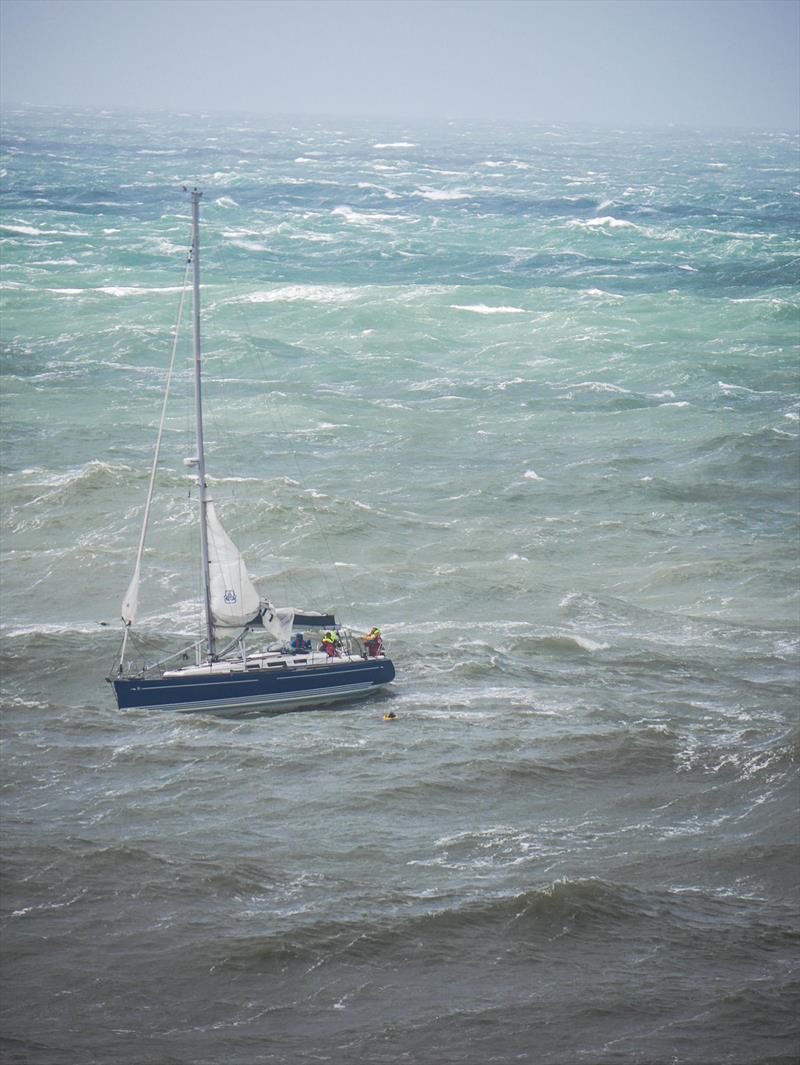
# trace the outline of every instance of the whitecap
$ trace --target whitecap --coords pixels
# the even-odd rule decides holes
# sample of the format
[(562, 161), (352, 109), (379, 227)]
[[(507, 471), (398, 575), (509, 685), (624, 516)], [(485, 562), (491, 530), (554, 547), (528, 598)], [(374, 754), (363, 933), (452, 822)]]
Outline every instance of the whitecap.
[(233, 483), (231, 484), (248, 483), (263, 484), (263, 479), (254, 477), (238, 476), (219, 476), (207, 475), (207, 479), (208, 483), (220, 484)]
[(144, 287), (104, 286), (96, 289), (82, 290), (77, 291), (90, 292), (97, 292), (116, 297), (122, 297), (139, 295), (162, 294), (174, 294), (182, 291), (182, 286), (150, 287)]
[(290, 236), (289, 240), (302, 240), (313, 243), (331, 243), (336, 241), (336, 237), (328, 234), (305, 233), (301, 234), (295, 234)]
[(591, 652), (608, 649), (610, 645), (606, 643), (598, 642), (591, 639), (573, 634), (571, 634), (571, 638), (578, 647)]
[(743, 386), (723, 382), (719, 381), (718, 386), (724, 394), (738, 393), (739, 392), (754, 395), (774, 395), (779, 394), (772, 390), (757, 390)]
[(424, 186), (416, 190), (411, 194), (432, 201), (448, 201), (468, 199), (470, 194), (457, 190), (439, 190)]
[(32, 226), (15, 226), (3, 224), (0, 227), (0, 231), (8, 232), (23, 235), (42, 235), (42, 231)]
[(744, 386), (740, 386), (719, 381), (717, 386), (724, 392), (741, 391), (748, 392), (752, 392), (752, 390)]
[(604, 216), (586, 220), (575, 220), (569, 223), (570, 226), (582, 228), (630, 228), (637, 229), (641, 228), (629, 221), (615, 218), (611, 216)]
[(604, 382), (592, 381), (585, 381), (574, 384), (562, 386), (561, 387), (577, 389), (585, 389), (594, 392), (604, 392), (624, 394), (630, 394), (629, 390), (622, 387)]
[(620, 300), (624, 299), (623, 295), (610, 293), (604, 291), (596, 288), (591, 288), (582, 292), (581, 295), (597, 298), (604, 298), (616, 300)]
[(266, 252), (270, 250), (270, 246), (262, 242), (234, 239), (229, 241), (230, 246), (246, 251)]
[(43, 230), (26, 224), (20, 225), (16, 225), (0, 224), (0, 231), (29, 236), (62, 237), (88, 237), (92, 235), (87, 232), (79, 230)]
[(265, 303), (305, 301), (320, 303), (335, 303), (348, 302), (359, 298), (362, 294), (360, 290), (338, 286), (319, 286), (298, 284), (283, 287), (269, 291), (256, 292), (226, 301), (230, 303)]
[(372, 145), (376, 149), (392, 149), (413, 148), (417, 146), (414, 143), (405, 141), (397, 141), (399, 142), (379, 143)]
[(738, 298), (728, 297), (727, 302), (739, 304), (756, 303), (762, 303), (783, 306), (783, 301), (777, 300), (773, 297), (746, 297)]
[(464, 171), (446, 170), (430, 166), (425, 168), (426, 172), (432, 174), (449, 177), (465, 177), (466, 175)]
[(533, 469), (527, 469), (524, 473), (523, 478), (536, 481), (541, 481), (544, 479), (536, 473)]
[(483, 304), (475, 305), (450, 305), (451, 309), (455, 309), (484, 315), (503, 314), (513, 314), (526, 313), (525, 309), (508, 306), (504, 306), (494, 307)]
[(44, 623), (24, 625), (14, 628), (2, 626), (3, 637), (7, 639), (17, 639), (40, 635), (51, 636), (86, 635), (96, 635), (101, 625), (97, 622), (77, 621), (72, 624), (64, 624)]
[(338, 216), (344, 218), (347, 222), (355, 224), (369, 224), (374, 222), (387, 221), (395, 221), (399, 216), (377, 212), (359, 212), (347, 206), (339, 206), (331, 212), (333, 216)]

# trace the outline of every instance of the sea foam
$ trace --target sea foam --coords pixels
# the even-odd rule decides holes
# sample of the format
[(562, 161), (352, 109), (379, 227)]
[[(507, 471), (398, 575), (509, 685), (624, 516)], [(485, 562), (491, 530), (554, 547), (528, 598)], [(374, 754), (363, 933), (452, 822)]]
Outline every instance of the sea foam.
[(453, 309), (485, 315), (510, 314), (525, 314), (525, 309), (511, 306), (490, 306), (485, 304), (465, 305), (454, 304), (449, 306)]

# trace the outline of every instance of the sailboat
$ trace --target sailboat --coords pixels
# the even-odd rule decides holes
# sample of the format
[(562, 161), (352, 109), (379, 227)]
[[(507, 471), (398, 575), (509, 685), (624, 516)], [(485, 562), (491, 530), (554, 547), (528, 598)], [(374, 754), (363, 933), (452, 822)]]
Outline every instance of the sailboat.
[[(204, 711), (227, 714), (315, 709), (374, 692), (393, 681), (396, 669), (384, 650), (379, 628), (362, 638), (338, 623), (334, 613), (275, 606), (261, 597), (249, 575), (241, 553), (222, 526), (208, 489), (204, 451), (200, 314), (200, 271), (199, 210), (202, 191), (192, 189), (192, 240), (188, 260), (193, 270), (194, 398), (197, 454), (185, 462), (197, 468), (204, 631), (199, 640), (168, 658), (149, 664), (135, 660), (130, 653), (138, 605), (144, 547), (148, 527), (172, 373), (168, 375), (134, 572), (122, 603), (123, 640), (109, 678), (120, 709), (138, 708), (178, 711)], [(261, 646), (253, 649), (253, 637), (261, 636)]]

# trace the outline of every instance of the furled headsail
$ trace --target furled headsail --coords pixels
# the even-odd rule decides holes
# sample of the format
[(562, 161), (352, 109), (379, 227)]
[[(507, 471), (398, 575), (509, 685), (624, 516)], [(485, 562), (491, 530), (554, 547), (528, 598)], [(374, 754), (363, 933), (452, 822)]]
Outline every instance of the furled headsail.
[(133, 575), (122, 602), (121, 609), (121, 615), (122, 619), (127, 626), (131, 626), (135, 619), (138, 608), (138, 600), (141, 568), (139, 559), (137, 559)]

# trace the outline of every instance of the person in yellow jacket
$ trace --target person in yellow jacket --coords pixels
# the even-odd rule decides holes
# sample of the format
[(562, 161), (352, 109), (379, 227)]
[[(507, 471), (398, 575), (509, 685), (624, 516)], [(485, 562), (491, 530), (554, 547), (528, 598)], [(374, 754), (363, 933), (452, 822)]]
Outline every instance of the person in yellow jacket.
[(367, 650), (369, 657), (376, 657), (383, 652), (383, 646), (380, 627), (375, 626), (368, 634), (363, 637), (363, 642)]
[(339, 657), (339, 653), (337, 647), (337, 639), (331, 631), (328, 631), (323, 638), (319, 649), (323, 651), (330, 657)]

